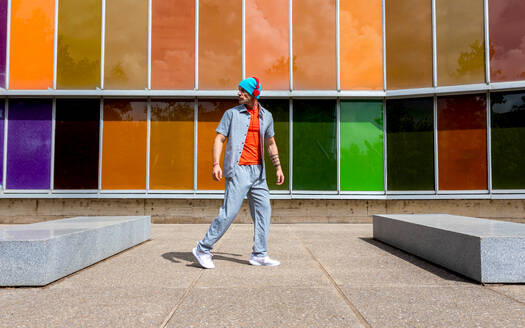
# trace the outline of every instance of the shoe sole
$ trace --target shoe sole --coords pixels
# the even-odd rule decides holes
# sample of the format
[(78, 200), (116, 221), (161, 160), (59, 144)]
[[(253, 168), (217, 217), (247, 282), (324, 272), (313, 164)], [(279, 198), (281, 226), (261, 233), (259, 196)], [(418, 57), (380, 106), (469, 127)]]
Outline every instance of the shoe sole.
[(249, 262), (251, 265), (258, 266), (279, 266), (280, 264), (281, 263), (277, 264), (262, 264), (259, 262), (251, 260), (249, 260)]
[(194, 257), (202, 268), (207, 269), (212, 269), (215, 267), (207, 267), (204, 265), (203, 264), (199, 259), (199, 258), (196, 254), (196, 249), (194, 249), (196, 248), (192, 249), (192, 253)]

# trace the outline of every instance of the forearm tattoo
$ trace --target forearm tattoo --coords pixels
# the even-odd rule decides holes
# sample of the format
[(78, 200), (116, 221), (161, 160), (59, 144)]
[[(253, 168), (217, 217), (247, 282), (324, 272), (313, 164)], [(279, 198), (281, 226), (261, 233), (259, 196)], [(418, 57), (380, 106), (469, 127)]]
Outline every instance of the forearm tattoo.
[(274, 166), (275, 168), (276, 166), (276, 168), (280, 166), (280, 164), (279, 155), (277, 154), (273, 154), (275, 155), (270, 155), (270, 157)]

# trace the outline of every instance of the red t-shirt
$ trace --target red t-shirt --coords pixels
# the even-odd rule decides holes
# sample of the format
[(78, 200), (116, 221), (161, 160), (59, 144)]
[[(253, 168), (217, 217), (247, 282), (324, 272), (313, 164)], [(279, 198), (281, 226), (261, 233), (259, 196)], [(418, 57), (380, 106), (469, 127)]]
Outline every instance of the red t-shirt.
[(251, 116), (248, 130), (243, 149), (239, 162), (239, 165), (254, 165), (261, 164), (261, 154), (259, 132), (260, 131), (259, 124), (259, 107), (258, 105), (253, 109), (248, 111)]

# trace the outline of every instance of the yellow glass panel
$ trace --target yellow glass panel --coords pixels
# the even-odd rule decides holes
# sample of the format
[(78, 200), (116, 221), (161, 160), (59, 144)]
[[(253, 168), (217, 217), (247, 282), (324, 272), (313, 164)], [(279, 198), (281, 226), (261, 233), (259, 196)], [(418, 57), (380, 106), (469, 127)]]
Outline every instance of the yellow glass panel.
[(242, 4), (242, 0), (199, 0), (199, 89), (237, 89), (238, 84), (242, 78)]
[(289, 32), (288, 1), (276, 0), (247, 0), (246, 3), (246, 77), (255, 76), (260, 79), (263, 90), (285, 90), (289, 89)]
[(101, 0), (59, 0), (58, 33), (57, 74), (57, 88), (62, 89), (93, 89), (100, 85), (101, 30)]
[(341, 89), (367, 89), (378, 90), (383, 89), (383, 62), (382, 29), (382, 0), (340, 0), (340, 77)]
[(53, 86), (54, 36), (54, 22), (55, 2), (52, 0), (11, 0), (11, 25), (10, 48), (10, 89), (47, 89)]
[[(232, 100), (206, 100), (204, 101), (199, 101), (198, 108), (198, 127), (197, 178), (197, 189), (202, 190), (220, 190), (224, 189), (224, 179), (218, 182), (212, 179), (212, 151), (214, 139), (216, 135), (216, 129), (223, 114), (228, 109), (238, 105), (238, 101)], [(225, 147), (223, 147), (220, 162), (222, 168)]]
[(148, 33), (148, 0), (137, 0), (133, 1), (125, 0), (111, 0), (106, 2), (105, 58), (104, 67), (104, 89), (144, 89), (147, 87)]
[(150, 189), (157, 189), (161, 190), (176, 189), (190, 190), (193, 189), (194, 137), (194, 101), (177, 100), (163, 101), (151, 101), (150, 145)]
[(433, 83), (432, 34), (431, 28), (432, 24), (431, 13), (431, 1), (413, 0), (392, 0), (385, 2), (386, 18), (385, 16), (386, 30), (386, 61), (387, 89), (399, 89), (431, 87)]
[(147, 129), (147, 107), (145, 101), (135, 100), (104, 99), (103, 132), (102, 169), (102, 189), (114, 189), (118, 190), (131, 189), (146, 189)]
[(438, 85), (453, 85), (462, 84), (481, 83), (485, 82), (485, 54), (484, 31), (484, 16), (483, 1), (473, 0), (464, 0), (460, 1), (450, 0), (436, 0), (436, 25), (437, 53), (437, 71)]
[(302, 0), (300, 1), (293, 1), (292, 7), (293, 35), (293, 85), (294, 89), (312, 90), (336, 90), (336, 0)]

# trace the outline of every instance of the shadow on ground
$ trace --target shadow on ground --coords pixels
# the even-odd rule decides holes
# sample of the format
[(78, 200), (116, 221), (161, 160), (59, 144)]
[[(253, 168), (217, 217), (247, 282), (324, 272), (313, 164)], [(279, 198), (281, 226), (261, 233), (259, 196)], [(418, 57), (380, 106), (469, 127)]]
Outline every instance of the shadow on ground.
[[(196, 261), (192, 253), (193, 252), (170, 252), (162, 254), (163, 258), (170, 261), (174, 263), (191, 262), (186, 266), (190, 266), (201, 267), (195, 263)], [(248, 261), (237, 258), (235, 257), (240, 257), (243, 255), (231, 253), (215, 252), (217, 253), (213, 253), (213, 260), (226, 261), (242, 264), (249, 265)]]
[(451, 281), (465, 282), (479, 285), (477, 282), (467, 277), (461, 275), (448, 269), (411, 254), (407, 253), (402, 250), (379, 241), (372, 238), (368, 238), (360, 237), (360, 239), (388, 253), (414, 265), (435, 275), (443, 279)]

